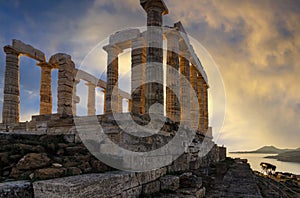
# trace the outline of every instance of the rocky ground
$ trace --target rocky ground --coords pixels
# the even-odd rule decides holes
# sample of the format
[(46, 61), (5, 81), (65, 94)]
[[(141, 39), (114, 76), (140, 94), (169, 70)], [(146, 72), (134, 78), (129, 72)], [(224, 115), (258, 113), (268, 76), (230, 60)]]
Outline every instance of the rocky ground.
[(289, 197), (293, 198), (296, 197), (300, 197), (300, 187), (297, 183), (292, 180), (287, 180), (283, 182), (279, 182), (267, 176), (255, 171), (255, 178), (258, 186), (263, 197)]

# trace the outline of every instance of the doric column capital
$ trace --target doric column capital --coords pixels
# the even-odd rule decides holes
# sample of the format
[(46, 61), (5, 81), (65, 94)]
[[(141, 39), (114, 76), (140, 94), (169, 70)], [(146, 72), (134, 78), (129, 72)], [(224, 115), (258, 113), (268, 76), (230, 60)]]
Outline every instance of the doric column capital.
[(91, 82), (86, 82), (85, 85), (86, 85), (90, 88), (94, 88), (94, 90), (97, 86), (97, 85)]
[(80, 79), (75, 79), (74, 81), (74, 85), (76, 85), (80, 83)]
[(139, 37), (133, 40), (132, 41), (132, 50), (142, 48), (146, 46), (146, 39), (143, 37)]
[(163, 0), (140, 0), (140, 3), (144, 10), (148, 13), (150, 11), (154, 10), (158, 11), (163, 15), (169, 14), (168, 13), (168, 9)]
[(35, 65), (42, 67), (40, 68), (44, 69), (48, 69), (51, 70), (55, 67), (53, 65), (47, 62), (40, 62)]
[(11, 46), (8, 45), (3, 47), (5, 53), (8, 54), (14, 54), (18, 56), (22, 53), (19, 52)]
[(104, 46), (103, 49), (110, 55), (117, 56), (124, 51), (119, 47), (116, 45), (106, 45), (108, 46)]

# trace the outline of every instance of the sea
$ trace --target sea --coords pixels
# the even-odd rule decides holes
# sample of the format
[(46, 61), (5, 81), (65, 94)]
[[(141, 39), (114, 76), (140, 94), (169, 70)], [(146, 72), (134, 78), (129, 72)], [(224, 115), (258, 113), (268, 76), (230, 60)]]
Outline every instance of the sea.
[(249, 164), (250, 164), (252, 170), (261, 171), (260, 163), (262, 162), (266, 162), (272, 164), (276, 166), (276, 171), (283, 172), (287, 172), (292, 173), (298, 175), (300, 175), (300, 163), (290, 162), (286, 162), (278, 161), (275, 159), (265, 158), (263, 157), (268, 156), (277, 155), (275, 154), (268, 154), (248, 153), (246, 154), (242, 153), (227, 153), (228, 157), (234, 158), (238, 158), (247, 159)]

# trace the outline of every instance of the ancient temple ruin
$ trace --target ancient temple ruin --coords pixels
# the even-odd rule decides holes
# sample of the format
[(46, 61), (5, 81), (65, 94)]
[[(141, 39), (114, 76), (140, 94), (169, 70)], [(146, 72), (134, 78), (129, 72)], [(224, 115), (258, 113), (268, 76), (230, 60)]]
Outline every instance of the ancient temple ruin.
[[(163, 108), (159, 109), (160, 113), (164, 113), (163, 105), (165, 100), (166, 116), (175, 122), (180, 122), (184, 125), (198, 127), (198, 133), (202, 134), (206, 134), (209, 128), (208, 113), (208, 79), (201, 63), (192, 47), (181, 22), (177, 22), (171, 27), (163, 28), (162, 23), (163, 15), (168, 14), (168, 9), (163, 1), (141, 1), (141, 5), (147, 14), (147, 29), (144, 33), (137, 29), (132, 29), (120, 31), (114, 34), (109, 37), (109, 44), (103, 48), (107, 53), (107, 83), (84, 71), (76, 69), (74, 62), (71, 60), (71, 56), (59, 53), (54, 55), (47, 61), (44, 53), (37, 49), (18, 40), (13, 40), (12, 45), (8, 45), (3, 48), (6, 55), (6, 63), (4, 93), (4, 98), (2, 116), (3, 127), (20, 125), (20, 69), (19, 60), (20, 56), (27, 56), (37, 61), (37, 65), (41, 67), (40, 92), (40, 115), (52, 115), (52, 106), (51, 71), (58, 68), (58, 100), (56, 116), (76, 115), (76, 104), (81, 100), (76, 94), (76, 86), (81, 80), (85, 81), (88, 88), (88, 97), (87, 112), (89, 116), (96, 114), (95, 93), (95, 88), (100, 87), (104, 94), (104, 114), (115, 112), (123, 113), (122, 99), (128, 99), (128, 111), (137, 114), (147, 114), (149, 109), (154, 103), (161, 103)], [(125, 49), (131, 49), (131, 94), (118, 89), (113, 93), (114, 87), (118, 87), (119, 68), (118, 61), (118, 57)], [(163, 47), (163, 42), (164, 38), (167, 42), (167, 65), (171, 66), (176, 72), (167, 69), (165, 74), (166, 78), (166, 94), (164, 94)], [(183, 75), (189, 82), (196, 93), (198, 101), (194, 101), (190, 96), (191, 88), (178, 81), (179, 75)], [(196, 122), (193, 118), (197, 113), (198, 117), (198, 126), (194, 126)], [(178, 95), (185, 105), (181, 105), (177, 97)], [(146, 83), (154, 79), (157, 83)], [(194, 111), (198, 108), (198, 112)]]
[[(172, 27), (162, 26), (163, 16), (168, 14), (168, 9), (163, 0), (139, 0), (147, 15), (147, 29), (127, 29), (110, 35), (108, 44), (102, 48), (107, 54), (106, 81), (76, 67), (70, 55), (62, 53), (53, 54), (48, 60), (42, 51), (20, 41), (13, 39), (12, 44), (4, 47), (6, 58), (2, 120), (0, 125), (1, 161), (0, 182), (10, 179), (20, 180), (25, 178), (27, 180), (21, 188), (23, 193), (28, 193), (35, 197), (82, 197), (86, 195), (98, 197), (134, 197), (156, 193), (162, 190), (175, 192), (180, 189), (178, 173), (189, 179), (198, 179), (190, 193), (200, 198), (206, 193), (200, 177), (184, 173), (202, 168), (206, 171), (211, 163), (226, 159), (226, 148), (217, 146), (213, 140), (208, 114), (208, 79), (204, 69), (188, 38), (181, 22), (174, 23)], [(30, 121), (20, 123), (20, 56), (26, 56), (35, 60), (41, 69), (40, 90), (40, 115), (33, 115)], [(131, 94), (119, 88), (119, 57), (122, 52), (131, 49), (131, 84)], [(76, 106), (81, 100), (77, 93), (78, 85), (81, 81), (85, 82), (87, 93), (86, 116), (78, 116)], [(52, 81), (51, 70), (58, 69), (57, 96), (57, 112), (52, 112), (53, 106)], [(103, 115), (96, 115), (96, 88), (100, 88), (104, 94)], [(116, 118), (120, 115), (126, 115), (121, 122), (126, 125), (134, 125), (133, 129), (147, 135), (139, 136), (121, 127)], [(149, 136), (149, 128), (142, 128), (151, 124), (159, 127), (159, 132)], [(161, 116), (158, 121), (164, 120), (160, 125), (150, 119), (153, 113)], [(15, 185), (19, 191), (18, 183), (9, 183), (10, 192), (15, 193)], [(122, 99), (128, 100), (128, 113), (124, 113)], [(168, 49), (163, 49), (165, 42)], [(186, 141), (183, 137), (190, 137)], [(100, 130), (105, 132), (99, 135)], [(113, 171), (117, 169), (126, 171)], [(35, 181), (49, 179), (45, 181)]]

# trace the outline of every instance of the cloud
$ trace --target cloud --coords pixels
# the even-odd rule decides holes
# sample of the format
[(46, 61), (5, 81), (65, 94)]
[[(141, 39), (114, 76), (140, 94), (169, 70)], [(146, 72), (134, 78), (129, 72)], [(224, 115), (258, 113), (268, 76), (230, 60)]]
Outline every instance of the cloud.
[[(255, 1), (225, 0), (190, 0), (183, 3), (179, 0), (165, 0), (170, 12), (164, 19), (166, 25), (181, 20), (188, 33), (196, 39), (210, 52), (221, 72), (226, 90), (226, 120), (218, 143), (227, 145), (231, 149), (237, 149), (242, 146), (246, 149), (253, 149), (265, 144), (271, 144), (281, 147), (299, 147), (298, 139), (300, 138), (299, 107), (300, 96), (299, 87), (299, 80), (300, 68), (298, 62), (300, 55), (300, 5), (297, 1), (289, 0), (283, 1), (275, 0)], [(146, 25), (146, 15), (137, 0), (116, 1), (106, 0), (97, 0), (85, 5), (67, 7), (67, 1), (50, 6), (40, 17), (31, 16), (29, 11), (26, 17), (27, 23), (12, 21), (6, 30), (4, 38), (0, 37), (0, 44), (5, 45), (10, 43), (9, 37), (16, 36), (44, 51), (48, 58), (53, 54), (59, 52), (64, 52), (71, 55), (77, 66), (96, 44), (104, 40), (111, 34), (119, 30), (126, 28)], [(95, 56), (89, 63), (91, 73), (97, 75), (105, 65), (106, 55), (102, 49), (96, 49)], [(131, 66), (125, 54), (122, 62), (126, 62), (126, 66), (121, 68), (122, 72), (126, 73), (126, 68)], [(4, 56), (0, 56), (0, 62), (4, 65)], [(86, 103), (83, 99), (81, 108), (86, 108)], [(208, 76), (210, 82), (214, 81), (213, 76)], [(43, 19), (40, 24), (36, 18)], [(212, 98), (220, 103), (220, 99)], [(212, 85), (211, 92), (215, 91)]]
[[(296, 105), (300, 98), (298, 78), (300, 71), (296, 58), (300, 56), (299, 43), (300, 27), (298, 22), (300, 18), (300, 5), (295, 1), (264, 1), (258, 3), (254, 1), (200, 1), (192, 0), (178, 6), (178, 1), (166, 1), (170, 11), (169, 17), (174, 21), (181, 20), (190, 34), (202, 43), (212, 55), (220, 69), (226, 87), (227, 103), (227, 116), (219, 142), (224, 143), (228, 142), (230, 148), (234, 149), (240, 147), (239, 141), (231, 141), (230, 138), (243, 142), (247, 141), (246, 147), (259, 146), (264, 143), (275, 144), (283, 147), (288, 144), (292, 147), (298, 146), (299, 132), (299, 113), (294, 110)], [(291, 140), (290, 136), (297, 137)]]

